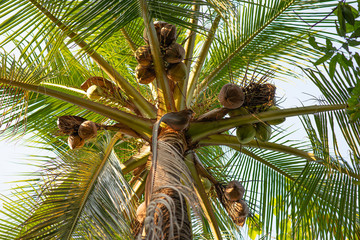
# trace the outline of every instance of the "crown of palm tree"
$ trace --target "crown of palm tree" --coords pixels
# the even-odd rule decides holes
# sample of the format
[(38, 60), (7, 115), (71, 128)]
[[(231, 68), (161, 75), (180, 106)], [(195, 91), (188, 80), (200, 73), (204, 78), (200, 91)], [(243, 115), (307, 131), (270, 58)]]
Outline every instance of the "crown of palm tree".
[[(57, 158), (42, 157), (41, 170), (23, 186), (16, 188), (11, 196), (3, 198), (6, 219), (0, 220), (0, 239), (132, 239), (146, 235), (147, 239), (162, 233), (179, 240), (183, 223), (194, 239), (288, 238), (303, 239), (359, 239), (359, 209), (360, 155), (359, 120), (350, 121), (345, 110), (351, 93), (347, 90), (359, 84), (359, 70), (345, 66), (315, 68), (312, 63), (322, 56), (321, 50), (313, 48), (313, 37), (308, 44), (309, 36), (336, 41), (336, 33), (324, 31), (325, 26), (334, 25), (335, 16), (330, 15), (339, 2), (332, 0), (290, 0), (248, 1), (217, 0), (149, 1), (142, 0), (110, 1), (61, 1), (16, 0), (0, 2), (0, 24), (1, 46), (12, 49), (2, 54), (0, 75), (2, 113), (0, 122), (6, 127), (3, 133), (4, 138), (17, 136), (24, 133), (33, 135), (32, 139), (56, 154)], [(222, 87), (228, 83), (237, 84), (248, 94), (250, 86), (267, 84), (271, 76), (274, 80), (298, 77), (290, 70), (295, 66), (302, 68), (304, 73), (322, 92), (324, 99), (319, 105), (267, 111), (268, 105), (246, 106), (247, 112), (238, 116), (234, 110), (221, 107), (217, 97)], [(176, 25), (177, 43), (183, 45), (185, 53), (183, 62), (187, 72), (184, 80), (173, 83), (166, 74), (171, 65), (163, 60), (164, 48), (156, 32), (155, 19)], [(285, 129), (273, 125), (270, 141), (260, 141), (261, 135), (242, 145), (231, 129), (246, 125), (256, 126), (292, 116), (299, 116), (310, 140), (293, 139), (292, 128)], [(149, 84), (140, 84), (136, 76), (137, 61), (134, 56), (137, 49), (144, 45), (149, 45), (156, 80)], [(196, 114), (185, 129), (158, 123), (161, 129), (159, 139), (153, 136), (153, 127), (157, 120), (171, 112), (178, 112), (191, 108)], [(70, 150), (67, 144), (68, 134), (78, 138), (80, 125), (87, 120), (96, 123), (91, 125), (98, 137), (87, 140), (83, 148)], [(226, 198), (222, 189), (232, 180), (240, 182), (246, 190), (242, 200), (234, 201)], [(162, 226), (155, 209), (162, 204), (167, 208), (171, 219), (170, 227)], [(146, 219), (140, 220), (136, 210), (146, 195), (151, 193)], [(350, 155), (343, 159), (338, 144), (339, 137), (345, 139)], [(158, 166), (154, 171), (150, 170), (153, 148), (158, 148)], [(249, 207), (249, 216), (240, 223), (234, 216), (245, 209)], [(62, 116), (78, 116), (64, 118), (66, 129), (57, 129), (56, 120)], [(205, 192), (203, 182), (210, 181), (212, 187)], [(154, 193), (147, 185), (153, 181)], [(270, 106), (277, 102), (272, 97)], [(83, 144), (73, 143), (74, 148)]]

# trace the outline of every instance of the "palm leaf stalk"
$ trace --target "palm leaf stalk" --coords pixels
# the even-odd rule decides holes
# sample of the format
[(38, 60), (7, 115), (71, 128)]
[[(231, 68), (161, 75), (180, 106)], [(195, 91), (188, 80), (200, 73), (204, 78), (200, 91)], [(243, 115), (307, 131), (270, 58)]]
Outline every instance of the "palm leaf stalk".
[[(351, 96), (345, 92), (357, 85), (358, 73), (346, 67), (330, 74), (317, 68), (305, 70), (307, 77), (313, 81), (327, 99), (326, 104), (279, 109), (275, 96), (276, 84), (268, 82), (272, 76), (281, 77), (292, 75), (277, 59), (304, 67), (312, 66), (306, 59), (316, 59), (320, 54), (305, 42), (309, 34), (324, 39), (332, 34), (320, 30), (320, 26), (327, 26), (333, 19), (329, 13), (338, 3), (333, 0), (316, 1), (304, 0), (253, 2), (238, 2), (229, 0), (201, 1), (81, 1), (63, 2), (55, 1), (17, 0), (10, 4), (0, 3), (0, 10), (5, 21), (0, 26), (0, 33), (11, 31), (2, 43), (14, 43), (13, 53), (20, 53), (17, 61), (3, 53), (0, 82), (1, 104), (5, 107), (1, 120), (7, 127), (4, 131), (7, 136), (16, 136), (15, 129), (20, 127), (36, 135), (32, 138), (43, 143), (58, 156), (43, 160), (39, 174), (14, 191), (13, 198), (3, 198), (6, 208), (5, 219), (0, 220), (0, 237), (4, 239), (198, 239), (202, 237), (214, 239), (267, 238), (329, 239), (334, 238), (351, 238), (359, 228), (359, 192), (358, 135), (359, 122), (348, 122), (346, 103)], [(281, 127), (271, 126), (293, 116), (301, 116), (309, 141), (291, 141), (292, 135)], [(351, 163), (342, 158), (335, 127), (340, 129), (351, 151)], [(142, 35), (144, 28), (151, 54), (141, 61), (142, 52), (137, 47), (145, 42)], [(142, 76), (139, 69), (144, 69), (147, 78)], [(23, 29), (14, 28), (23, 21)], [(185, 65), (175, 72), (170, 69)], [(26, 116), (27, 122), (18, 120)], [(243, 136), (252, 133), (248, 140)], [(185, 49), (180, 43), (186, 41)], [(314, 115), (314, 124), (309, 120)], [(60, 123), (56, 126), (56, 116)], [(154, 84), (146, 85), (155, 79)]]
[(80, 40), (76, 33), (72, 32), (71, 29), (64, 24), (58, 19), (54, 16), (45, 8), (38, 2), (34, 0), (35, 1), (29, 1), (36, 7), (53, 22), (70, 38), (90, 56), (107, 74), (111, 77), (113, 81), (120, 85), (123, 90), (127, 92), (128, 96), (134, 99), (134, 104), (138, 105), (139, 110), (146, 114), (150, 116), (154, 116), (151, 105), (140, 95), (136, 91), (115, 69), (111, 66), (96, 52), (88, 46), (85, 42)]

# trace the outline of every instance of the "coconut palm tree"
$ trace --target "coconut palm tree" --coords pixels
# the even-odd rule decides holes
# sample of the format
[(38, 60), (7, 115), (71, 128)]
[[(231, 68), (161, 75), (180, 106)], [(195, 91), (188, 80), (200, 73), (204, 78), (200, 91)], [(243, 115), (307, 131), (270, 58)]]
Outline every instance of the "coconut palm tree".
[[(348, 239), (359, 239), (359, 144), (359, 119), (350, 121), (346, 112), (347, 101), (352, 96), (347, 90), (359, 83), (358, 65), (331, 64), (329, 72), (326, 61), (330, 59), (329, 54), (316, 63), (326, 62), (324, 66), (316, 68), (312, 64), (324, 54), (313, 38), (336, 41), (335, 34), (324, 31), (324, 27), (334, 26), (335, 15), (330, 15), (339, 3), (333, 0), (290, 0), (244, 1), (220, 0), (147, 1), (143, 0), (111, 1), (14, 0), (0, 2), (2, 46), (11, 49), (1, 54), (1, 92), (3, 135), (8, 138), (30, 133), (37, 145), (55, 153), (57, 157), (38, 156), (39, 171), (32, 178), (16, 188), (11, 196), (3, 197), (5, 218), (0, 221), (0, 239), (239, 239), (243, 238)], [(303, 69), (306, 77), (313, 81), (324, 96), (318, 104), (285, 109), (278, 108), (279, 102), (274, 96), (277, 81), (282, 78), (297, 82), (294, 66)], [(302, 142), (283, 125), (269, 125), (299, 115), (310, 140)], [(337, 141), (345, 138), (347, 155), (343, 157)]]

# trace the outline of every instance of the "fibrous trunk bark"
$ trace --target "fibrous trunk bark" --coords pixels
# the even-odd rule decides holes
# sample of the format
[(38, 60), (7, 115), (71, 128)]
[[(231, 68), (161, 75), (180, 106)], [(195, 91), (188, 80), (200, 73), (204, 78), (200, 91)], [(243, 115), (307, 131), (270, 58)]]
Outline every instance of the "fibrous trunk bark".
[[(192, 232), (188, 213), (187, 202), (196, 202), (194, 193), (191, 187), (192, 183), (191, 176), (186, 165), (185, 165), (183, 156), (187, 148), (187, 144), (183, 133), (168, 128), (162, 130), (158, 140), (158, 151), (157, 166), (154, 178), (153, 194), (151, 196), (150, 202), (147, 208), (146, 218), (143, 223), (143, 228), (138, 237), (142, 239), (161, 239), (188, 240), (192, 239)], [(146, 181), (152, 181), (151, 178)]]

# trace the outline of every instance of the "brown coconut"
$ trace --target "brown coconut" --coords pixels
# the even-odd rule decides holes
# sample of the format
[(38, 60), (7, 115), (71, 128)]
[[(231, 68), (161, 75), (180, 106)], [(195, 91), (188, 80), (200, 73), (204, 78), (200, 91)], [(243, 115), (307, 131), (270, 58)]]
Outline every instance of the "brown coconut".
[(172, 43), (166, 50), (164, 56), (164, 60), (169, 63), (171, 64), (174, 63), (178, 63), (183, 61), (185, 56), (185, 50), (182, 45), (181, 45), (177, 43)]
[(69, 135), (68, 140), (68, 144), (71, 149), (81, 148), (84, 145), (85, 141), (85, 140), (80, 137), (77, 133), (71, 133), (73, 134)]
[[(164, 26), (168, 24), (168, 23), (161, 21), (156, 21), (154, 22), (154, 26), (157, 36), (158, 40), (160, 40), (161, 30)], [(143, 37), (146, 42), (149, 43), (149, 41), (146, 28), (145, 28), (143, 33)]]
[(86, 119), (81, 117), (68, 115), (64, 116), (58, 117), (57, 121), (57, 125), (59, 129), (59, 132), (62, 134), (70, 135), (71, 134), (78, 131), (78, 129), (81, 123), (82, 123), (87, 120)]
[(243, 226), (245, 224), (246, 218), (247, 217), (249, 213), (249, 209), (245, 201), (244, 200), (240, 200), (237, 202), (233, 202), (229, 208), (227, 209), (230, 216), (234, 223), (239, 226)]
[(238, 181), (233, 181), (229, 182), (225, 189), (224, 194), (227, 199), (231, 201), (238, 201), (243, 198), (245, 190), (245, 189), (242, 184)]
[(225, 107), (231, 109), (235, 109), (240, 107), (243, 105), (245, 96), (241, 87), (237, 85), (232, 83), (228, 83), (223, 86), (218, 96), (220, 103)]
[(167, 72), (167, 76), (171, 81), (175, 82), (179, 82), (184, 81), (187, 75), (187, 69), (186, 65), (182, 62), (179, 62), (179, 63), (171, 65), (168, 69)]
[(91, 86), (95, 85), (102, 88), (103, 89), (107, 90), (111, 93), (112, 93), (119, 90), (119, 89), (115, 84), (108, 80), (102, 77), (95, 76), (88, 78), (85, 82), (81, 83), (83, 84), (79, 87), (85, 91), (87, 91)]
[(151, 66), (143, 66), (139, 64), (136, 68), (135, 70), (135, 74), (138, 81), (142, 84), (148, 84), (152, 82), (156, 77), (155, 71), (153, 67)]
[(137, 220), (141, 223), (145, 220), (146, 214), (146, 206), (144, 201), (143, 203), (141, 203), (138, 207), (136, 212), (136, 216)]
[(135, 57), (137, 61), (140, 65), (147, 66), (151, 64), (152, 64), (152, 59), (151, 50), (149, 45), (145, 45), (138, 48), (135, 53)]
[(78, 131), (78, 135), (83, 139), (86, 140), (95, 137), (97, 134), (97, 127), (95, 123), (91, 121), (84, 121), (79, 127)]
[(161, 28), (160, 39), (160, 44), (163, 46), (168, 46), (172, 44), (176, 39), (176, 26), (175, 26), (171, 24), (167, 24)]

